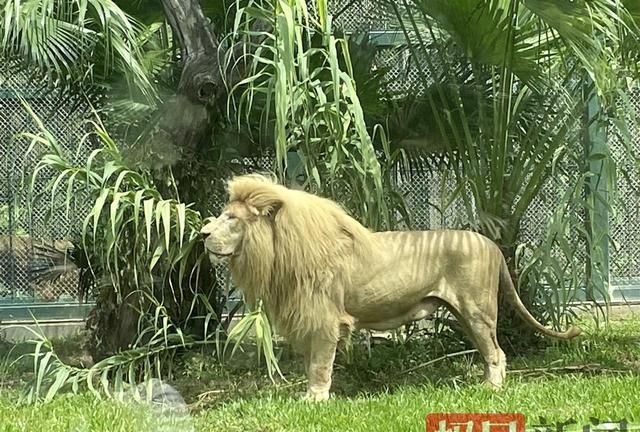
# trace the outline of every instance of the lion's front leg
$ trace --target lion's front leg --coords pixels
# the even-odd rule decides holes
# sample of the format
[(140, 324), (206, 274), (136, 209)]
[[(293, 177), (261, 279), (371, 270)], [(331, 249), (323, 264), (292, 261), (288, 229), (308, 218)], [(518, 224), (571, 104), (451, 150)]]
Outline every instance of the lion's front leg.
[(328, 400), (332, 379), (332, 374), (336, 351), (337, 341), (333, 341), (325, 336), (312, 336), (305, 350), (304, 354), (305, 370), (308, 381), (305, 399), (315, 401)]

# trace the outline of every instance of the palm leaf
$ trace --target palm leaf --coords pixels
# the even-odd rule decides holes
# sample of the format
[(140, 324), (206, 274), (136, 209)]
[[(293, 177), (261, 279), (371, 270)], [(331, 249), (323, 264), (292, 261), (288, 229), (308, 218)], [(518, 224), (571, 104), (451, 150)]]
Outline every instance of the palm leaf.
[(26, 0), (26, 1), (5, 1), (0, 8), (0, 51), (5, 58), (17, 57), (27, 65), (35, 65), (51, 80), (58, 83), (73, 84), (80, 83), (93, 75), (87, 73), (89, 67), (97, 77), (107, 78), (115, 71), (123, 75), (133, 88), (138, 88), (150, 101), (155, 98), (155, 90), (149, 78), (149, 71), (143, 63), (139, 37), (147, 31), (146, 27), (124, 12), (113, 3), (96, 0)]

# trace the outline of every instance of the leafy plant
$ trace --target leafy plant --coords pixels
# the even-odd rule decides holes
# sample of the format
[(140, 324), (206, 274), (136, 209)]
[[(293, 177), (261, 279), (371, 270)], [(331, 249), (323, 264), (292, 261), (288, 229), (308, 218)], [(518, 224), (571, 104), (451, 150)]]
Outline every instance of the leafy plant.
[[(244, 42), (245, 46), (252, 47), (255, 27), (268, 29), (260, 32), (262, 45), (248, 50), (242, 61), (249, 63), (249, 74), (232, 89), (234, 105), (229, 105), (229, 112), (236, 116), (239, 125), (256, 112), (260, 113), (259, 122), (261, 134), (273, 135), (277, 175), (284, 181), (287, 168), (287, 154), (296, 152), (306, 175), (305, 187), (342, 202), (365, 224), (374, 229), (394, 226), (393, 210), (405, 211), (402, 197), (395, 193), (392, 181), (395, 161), (402, 156), (400, 152), (391, 153), (383, 128), (379, 125), (368, 126), (354, 83), (349, 44), (345, 38), (336, 36), (325, 1), (310, 2), (302, 1), (253, 2), (244, 8), (239, 2), (233, 37)], [(382, 144), (381, 151), (377, 152), (374, 143), (378, 138)], [(253, 25), (255, 21), (264, 22), (262, 26)], [(316, 14), (310, 12), (312, 7)]]
[(0, 206), (0, 230), (7, 232), (13, 232), (17, 235), (25, 235), (26, 231), (20, 228), (15, 230), (15, 227), (16, 222), (24, 212), (24, 209), (16, 205), (12, 204), (6, 204)]
[[(269, 322), (260, 309), (248, 313), (222, 343), (230, 320), (220, 321), (227, 300), (205, 255), (198, 234), (204, 212), (210, 212), (209, 196), (231, 170), (232, 162), (261, 152), (260, 143), (274, 149), (277, 175), (284, 181), (288, 173), (287, 156), (294, 151), (301, 161), (308, 189), (343, 202), (356, 217), (373, 229), (394, 228), (397, 216), (409, 217), (403, 198), (395, 190), (396, 172), (426, 160), (446, 166), (459, 183), (454, 193), (463, 199), (472, 229), (480, 230), (502, 245), (513, 269), (518, 267), (525, 300), (542, 299), (545, 305), (535, 311), (558, 326), (569, 317), (569, 306), (588, 272), (577, 265), (577, 239), (589, 246), (589, 256), (596, 258), (601, 235), (575, 211), (596, 212), (596, 202), (611, 203), (593, 187), (594, 170), (610, 156), (582, 140), (584, 128), (601, 125), (616, 113), (609, 109), (614, 94), (632, 67), (617, 60), (638, 58), (627, 43), (637, 35), (633, 20), (622, 7), (604, 0), (557, 5), (544, 0), (508, 1), (405, 1), (388, 3), (407, 41), (403, 48), (421, 68), (413, 97), (394, 101), (366, 99), (381, 84), (375, 72), (369, 81), (361, 68), (371, 60), (370, 53), (360, 52), (363, 63), (355, 61), (353, 40), (335, 31), (326, 1), (238, 1), (224, 26), (231, 31), (228, 42), (241, 42), (244, 52), (226, 51), (224, 59), (228, 72), (243, 64), (248, 72), (240, 82), (230, 82), (226, 113), (231, 126), (219, 120), (211, 139), (204, 139), (187, 153), (164, 144), (156, 103), (173, 92), (179, 70), (171, 51), (177, 42), (153, 12), (143, 21), (156, 23), (146, 27), (110, 3), (28, 1), (13, 9), (6, 2), (0, 24), (8, 55), (25, 54), (58, 79), (74, 76), (80, 83), (90, 66), (127, 77), (117, 99), (112, 99), (112, 124), (136, 123), (127, 131), (127, 146), (117, 143), (98, 120), (80, 145), (91, 148), (91, 155), (79, 164), (38, 121), (39, 133), (23, 134), (40, 157), (30, 185), (47, 169), (58, 173), (49, 185), (49, 196), (64, 196), (62, 207), (68, 211), (72, 195), (86, 193), (91, 204), (78, 242), (101, 305), (90, 319), (102, 357), (89, 371), (71, 368), (58, 360), (45, 338), (36, 339), (34, 399), (41, 397), (44, 386), (54, 395), (66, 383), (85, 383), (108, 393), (144, 376), (170, 374), (173, 357), (183, 350), (213, 343), (221, 360), (231, 342), (235, 352), (253, 327), (271, 378), (278, 370)], [(560, 196), (542, 242), (518, 247), (521, 222), (547, 187)], [(394, 124), (411, 127), (420, 119), (427, 140), (402, 140), (417, 135), (380, 126)], [(169, 162), (157, 165), (132, 162), (128, 150), (142, 154), (161, 153)], [(596, 95), (600, 95), (603, 115), (584, 117), (583, 112)], [(34, 24), (49, 14), (56, 23), (30, 31)], [(399, 122), (409, 110), (414, 121)], [(44, 33), (55, 36), (40, 45)], [(106, 23), (94, 17), (114, 17)]]
[(95, 0), (25, 0), (27, 1), (0, 1), (0, 52), (5, 59), (18, 58), (39, 75), (46, 77), (52, 87), (64, 88), (90, 82), (95, 78), (103, 82), (109, 77), (121, 75), (130, 88), (140, 92), (149, 100), (155, 99), (155, 90), (149, 78), (147, 65), (140, 48), (149, 30), (133, 17), (123, 12), (115, 3)]
[[(114, 141), (99, 122), (92, 122), (96, 132), (87, 135), (80, 144), (94, 147), (86, 162), (78, 163), (45, 127), (28, 105), (23, 103), (40, 129), (38, 133), (23, 133), (22, 137), (32, 140), (27, 153), (36, 153), (40, 156), (27, 185), (27, 192), (32, 202), (34, 185), (42, 173), (52, 169), (56, 174), (50, 181), (47, 188), (50, 197), (63, 196), (62, 208), (68, 212), (74, 196), (79, 193), (87, 194), (92, 205), (85, 217), (78, 242), (86, 258), (86, 264), (97, 289), (98, 306), (89, 322), (96, 327), (94, 336), (98, 350), (92, 354), (98, 361), (88, 372), (53, 362), (54, 353), (43, 356), (35, 355), (37, 364), (35, 395), (39, 395), (42, 380), (53, 379), (54, 394), (63, 383), (85, 381), (90, 385), (95, 374), (99, 374), (104, 386), (107, 380), (118, 389), (126, 377), (132, 383), (142, 375), (155, 374), (160, 375), (170, 369), (170, 359), (178, 351), (199, 345), (217, 343), (214, 337), (226, 329), (219, 327), (226, 300), (223, 291), (215, 284), (215, 276), (203, 248), (199, 233), (202, 222), (200, 214), (178, 199), (161, 197), (147, 171), (131, 171)], [(36, 342), (46, 346), (46, 338)], [(59, 201), (51, 199), (52, 206)]]
[[(499, 243), (515, 271), (517, 249), (521, 294), (532, 308), (534, 299), (545, 300), (535, 307), (536, 313), (550, 319), (555, 326), (570, 318), (567, 307), (586, 282), (589, 291), (597, 290), (606, 298), (606, 287), (586, 270), (599, 270), (588, 261), (588, 268), (577, 266), (575, 252), (588, 245), (588, 256), (596, 260), (602, 235), (594, 225), (571, 212), (593, 212), (595, 202), (611, 205), (615, 195), (604, 196), (599, 188), (591, 187), (594, 177), (614, 190), (614, 177), (600, 172), (590, 161), (597, 160), (610, 165), (608, 150), (585, 138), (585, 134), (595, 135), (616, 112), (611, 109), (614, 95), (624, 89), (628, 68), (620, 66), (623, 58), (621, 34), (637, 38), (637, 28), (627, 10), (618, 2), (601, 1), (558, 4), (542, 0), (484, 2), (473, 0), (439, 1), (406, 0), (387, 3), (405, 37), (405, 42), (401, 47), (419, 67), (415, 93), (420, 92), (424, 123), (431, 142), (438, 141), (438, 147), (423, 149), (424, 153), (439, 155), (453, 169), (458, 186), (455, 192), (464, 200), (471, 229), (477, 229)], [(544, 190), (553, 191), (560, 199), (554, 204), (553, 215), (539, 244), (518, 245), (522, 220), (538, 201)], [(601, 106), (585, 117), (586, 109), (595, 103)], [(516, 327), (517, 340), (522, 340), (522, 328)], [(511, 317), (506, 327), (515, 328)]]

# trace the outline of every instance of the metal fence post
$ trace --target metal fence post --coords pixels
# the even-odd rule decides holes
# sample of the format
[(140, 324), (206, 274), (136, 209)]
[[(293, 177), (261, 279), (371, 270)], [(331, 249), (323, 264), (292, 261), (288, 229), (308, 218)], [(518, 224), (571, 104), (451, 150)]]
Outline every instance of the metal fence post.
[(608, 194), (608, 165), (605, 161), (609, 152), (607, 141), (606, 116), (602, 109), (599, 98), (590, 80), (584, 85), (584, 96), (586, 103), (586, 107), (583, 120), (585, 167), (586, 172), (590, 174), (585, 181), (585, 195), (586, 199), (585, 218), (586, 231), (589, 236), (587, 240), (586, 284), (586, 299), (593, 301), (606, 301), (610, 300), (609, 279), (609, 217)]

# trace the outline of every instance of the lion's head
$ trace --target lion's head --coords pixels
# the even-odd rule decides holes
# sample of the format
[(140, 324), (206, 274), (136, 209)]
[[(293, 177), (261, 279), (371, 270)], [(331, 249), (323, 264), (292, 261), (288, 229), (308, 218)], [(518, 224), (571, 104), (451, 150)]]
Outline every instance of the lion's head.
[(249, 224), (254, 221), (260, 215), (255, 208), (239, 202), (233, 202), (226, 206), (220, 215), (214, 218), (208, 218), (206, 223), (200, 232), (204, 238), (205, 248), (212, 262), (223, 262), (235, 257), (239, 256), (245, 234)]
[(218, 217), (213, 217), (206, 219), (206, 223), (200, 232), (203, 236), (206, 250), (211, 260), (215, 262), (231, 261), (244, 255), (249, 251), (243, 248), (251, 249), (256, 246), (261, 246), (266, 239), (252, 239), (257, 231), (264, 231), (266, 222), (271, 219), (277, 210), (282, 204), (284, 197), (279, 195), (286, 189), (276, 184), (274, 180), (264, 176), (254, 174), (236, 177), (229, 181), (227, 185), (227, 191), (229, 195), (229, 201)]
[(354, 257), (371, 256), (370, 232), (349, 215), (335, 202), (303, 191), (290, 189), (277, 183), (273, 178), (253, 174), (233, 177), (227, 184), (229, 201), (219, 215), (208, 219), (201, 231), (207, 252), (213, 262), (228, 261), (234, 283), (243, 293), (247, 302), (251, 305), (260, 298), (282, 332), (296, 338), (323, 324), (327, 320), (337, 320), (343, 313), (342, 290), (353, 271)]

